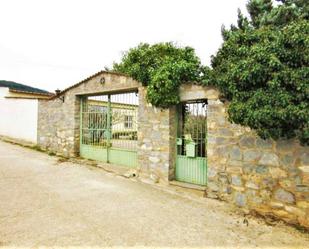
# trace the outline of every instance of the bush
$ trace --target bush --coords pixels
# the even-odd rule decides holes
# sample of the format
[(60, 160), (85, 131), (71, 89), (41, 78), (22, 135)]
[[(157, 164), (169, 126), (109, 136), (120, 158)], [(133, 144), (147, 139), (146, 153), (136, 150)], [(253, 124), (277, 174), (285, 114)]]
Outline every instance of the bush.
[(196, 56), (193, 48), (189, 47), (178, 47), (172, 43), (160, 43), (153, 45), (143, 43), (138, 46), (129, 50), (123, 57), (122, 60), (119, 64), (114, 63), (113, 68), (114, 71), (125, 73), (127, 74), (147, 87), (147, 100), (155, 106), (165, 108), (179, 103), (180, 102), (178, 91), (180, 84), (191, 81), (200, 81), (204, 69), (201, 64), (200, 59)]
[[(230, 101), (228, 112), (230, 121), (253, 128), (263, 138), (289, 138), (298, 137), (303, 144), (309, 144), (309, 26), (309, 22), (301, 14), (297, 17), (283, 19), (284, 8), (291, 12), (291, 6), (286, 3), (275, 8), (265, 5), (267, 9), (255, 8), (254, 15), (251, 22), (239, 13), (238, 27), (232, 26), (230, 30), (223, 30), (224, 43), (212, 60), (211, 80), (220, 90), (223, 96)], [(252, 6), (252, 2), (258, 3), (269, 2), (270, 1), (250, 1), (248, 6)], [(209, 84), (209, 80), (205, 80), (205, 84)], [(300, 9), (294, 13), (301, 13)]]

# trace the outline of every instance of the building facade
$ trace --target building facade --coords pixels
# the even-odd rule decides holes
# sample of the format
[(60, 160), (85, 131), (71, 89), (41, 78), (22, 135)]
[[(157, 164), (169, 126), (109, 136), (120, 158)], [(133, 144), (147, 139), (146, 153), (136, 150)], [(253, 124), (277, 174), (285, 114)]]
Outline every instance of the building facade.
[(0, 124), (0, 136), (8, 137), (36, 144), (37, 140), (38, 106), (38, 99), (46, 99), (50, 98), (52, 94), (42, 90), (34, 88), (24, 85), (13, 82), (5, 81), (0, 81), (0, 117), (1, 115)]

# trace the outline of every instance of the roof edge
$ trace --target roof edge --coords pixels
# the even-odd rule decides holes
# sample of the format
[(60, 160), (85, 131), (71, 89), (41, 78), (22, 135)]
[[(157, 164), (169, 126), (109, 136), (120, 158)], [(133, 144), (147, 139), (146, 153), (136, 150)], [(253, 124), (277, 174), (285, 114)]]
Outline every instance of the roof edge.
[(102, 70), (88, 77), (77, 83), (70, 86), (71, 87), (66, 88), (63, 90), (57, 95), (53, 95), (50, 99), (56, 99), (54, 98), (58, 97), (68, 91), (94, 78), (103, 73), (105, 73), (115, 75), (127, 77), (128, 77), (132, 78), (130, 76), (126, 74), (113, 71), (110, 71)]
[(42, 93), (36, 92), (24, 91), (20, 90), (12, 89), (8, 87), (9, 88), (9, 92), (23, 93), (28, 94), (40, 95), (47, 96), (54, 96), (55, 94), (49, 92), (47, 93)]

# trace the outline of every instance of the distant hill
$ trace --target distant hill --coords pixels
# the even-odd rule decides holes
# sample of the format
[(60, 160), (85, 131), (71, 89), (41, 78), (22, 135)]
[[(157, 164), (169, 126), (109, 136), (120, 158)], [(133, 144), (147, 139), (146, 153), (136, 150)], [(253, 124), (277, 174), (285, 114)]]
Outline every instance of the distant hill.
[(17, 83), (12, 81), (0, 80), (0, 87), (8, 87), (10, 89), (21, 91), (33, 93), (50, 94), (51, 94), (50, 92), (40, 89), (29, 86), (23, 84)]

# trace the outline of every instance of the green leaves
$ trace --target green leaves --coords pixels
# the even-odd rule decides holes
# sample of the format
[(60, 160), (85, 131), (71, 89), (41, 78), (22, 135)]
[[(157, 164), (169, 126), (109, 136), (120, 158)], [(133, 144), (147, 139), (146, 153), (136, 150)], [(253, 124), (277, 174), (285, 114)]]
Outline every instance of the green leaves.
[(199, 58), (195, 54), (194, 48), (188, 47), (178, 47), (172, 43), (160, 43), (153, 45), (143, 43), (138, 46), (129, 50), (123, 57), (121, 63), (114, 63), (113, 70), (127, 74), (139, 81), (144, 85), (147, 86), (147, 100), (155, 106), (165, 108), (175, 104), (179, 103), (178, 89), (181, 83), (192, 81), (200, 81), (201, 76), (206, 69), (202, 66)]
[[(303, 1), (298, 1), (298, 5), (294, 4), (292, 0), (276, 7), (270, 7), (269, 1), (259, 0), (251, 0), (248, 5), (252, 8), (249, 12), (251, 16), (251, 25), (241, 25), (241, 27), (224, 30), (224, 43), (212, 60), (212, 73), (215, 83), (230, 102), (228, 110), (230, 121), (255, 129), (261, 137), (266, 138), (272, 137), (273, 139), (298, 137), (303, 144), (309, 144), (309, 23), (302, 11), (308, 4)], [(300, 13), (296, 16), (286, 17), (285, 13), (290, 13), (292, 8), (294, 13)], [(239, 15), (240, 23), (245, 18)]]
[(127, 74), (147, 87), (147, 100), (155, 106), (165, 108), (180, 102), (178, 91), (180, 84), (187, 82), (201, 82), (205, 85), (215, 85), (230, 102), (228, 110), (230, 121), (255, 129), (262, 138), (287, 138), (298, 137), (303, 144), (309, 144), (309, 13), (309, 2), (304, 0), (279, 0), (279, 5), (273, 6), (271, 0), (250, 0), (247, 6), (250, 18), (244, 17), (239, 10), (237, 26), (232, 25), (230, 29), (222, 28), (223, 44), (211, 61), (212, 69), (206, 66), (202, 66), (192, 47), (178, 47), (172, 43), (160, 43), (153, 45), (143, 43), (125, 53), (120, 63), (113, 66), (113, 70)]

